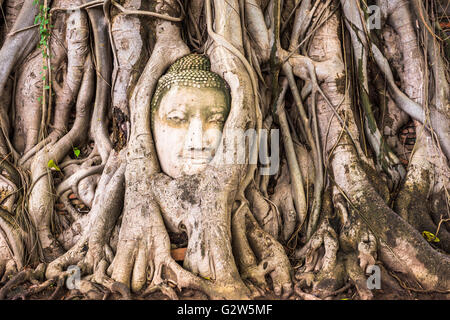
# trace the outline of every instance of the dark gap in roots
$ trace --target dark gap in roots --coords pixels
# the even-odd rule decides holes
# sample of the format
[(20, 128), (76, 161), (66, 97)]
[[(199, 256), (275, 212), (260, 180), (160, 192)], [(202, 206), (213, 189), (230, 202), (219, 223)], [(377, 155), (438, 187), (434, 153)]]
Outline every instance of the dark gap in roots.
[(112, 135), (112, 140), (115, 151), (119, 151), (125, 147), (128, 139), (127, 135), (129, 134), (127, 131), (127, 122), (129, 122), (128, 116), (122, 112), (119, 108), (114, 107), (112, 113), (112, 125), (111, 129)]
[[(57, 198), (54, 206), (55, 216), (59, 221), (62, 226), (58, 231), (60, 231), (55, 235), (59, 236), (62, 232), (70, 227), (74, 222), (67, 209), (61, 199), (62, 198)], [(83, 203), (74, 193), (70, 193), (68, 197), (70, 203), (73, 209), (74, 209), (80, 214), (84, 215), (90, 213), (90, 208)]]
[(186, 232), (179, 233), (169, 232), (171, 231), (168, 232), (172, 248), (182, 248), (187, 247), (188, 241), (188, 237)]
[(171, 245), (171, 254), (175, 261), (181, 266), (183, 266), (184, 258), (185, 258), (186, 250), (188, 243), (188, 237), (186, 232), (176, 233), (168, 231), (170, 241)]
[(404, 127), (399, 130), (399, 139), (401, 143), (405, 148), (406, 151), (405, 154), (400, 154), (398, 155), (402, 164), (407, 165), (408, 165), (410, 157), (414, 147), (416, 140), (416, 129), (414, 124), (413, 121), (409, 121)]
[[(387, 108), (387, 104), (385, 107), (381, 96), (378, 92), (376, 86), (374, 85), (374, 81), (369, 81), (369, 98), (372, 102), (371, 107), (372, 105), (372, 110), (378, 126), (379, 128), (383, 121), (383, 117), (384, 113), (387, 113), (387, 110), (383, 110), (383, 108)], [(376, 64), (372, 61), (368, 62), (368, 66), (367, 70), (369, 79), (374, 79), (382, 77), (376, 68)], [(387, 87), (385, 92), (387, 95)]]

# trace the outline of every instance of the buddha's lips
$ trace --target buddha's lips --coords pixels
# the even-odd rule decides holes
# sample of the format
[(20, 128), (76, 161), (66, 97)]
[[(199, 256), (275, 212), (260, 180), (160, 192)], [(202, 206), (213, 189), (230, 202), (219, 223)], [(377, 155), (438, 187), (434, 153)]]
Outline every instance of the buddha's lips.
[(195, 152), (197, 151), (184, 152), (180, 157), (180, 158), (193, 164), (205, 164), (210, 162), (213, 158), (214, 154), (213, 150), (203, 150)]
[(210, 156), (201, 156), (197, 157), (183, 157), (184, 160), (188, 161), (192, 164), (205, 164), (209, 163), (212, 159), (212, 157)]
[(208, 164), (209, 162), (209, 160), (205, 159), (189, 159), (189, 163), (192, 165), (201, 165)]

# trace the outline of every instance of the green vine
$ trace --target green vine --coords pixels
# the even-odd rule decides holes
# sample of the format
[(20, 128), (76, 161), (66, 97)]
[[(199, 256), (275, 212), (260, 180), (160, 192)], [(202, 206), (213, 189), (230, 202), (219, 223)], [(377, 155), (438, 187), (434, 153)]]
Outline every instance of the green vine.
[(39, 26), (39, 40), (38, 47), (41, 51), (43, 60), (42, 69), (40, 73), (42, 77), (43, 85), (42, 94), (38, 99), (42, 106), (42, 116), (40, 137), (44, 136), (43, 128), (44, 130), (47, 126), (50, 119), (50, 112), (47, 111), (51, 106), (51, 99), (52, 95), (51, 80), (50, 50), (50, 44), (51, 29), (54, 26), (50, 24), (51, 13), (48, 4), (48, 0), (41, 1), (39, 0), (34, 0), (34, 4), (39, 7), (39, 11), (35, 18), (34, 23)]
[(39, 25), (39, 30), (40, 40), (38, 46), (42, 51), (43, 58), (48, 58), (49, 56), (47, 52), (49, 45), (48, 45), (51, 32), (50, 33), (51, 26), (49, 22), (50, 14), (50, 9), (45, 0), (43, 4), (40, 4), (39, 0), (34, 0), (34, 4), (39, 6), (39, 12), (35, 19), (34, 23)]

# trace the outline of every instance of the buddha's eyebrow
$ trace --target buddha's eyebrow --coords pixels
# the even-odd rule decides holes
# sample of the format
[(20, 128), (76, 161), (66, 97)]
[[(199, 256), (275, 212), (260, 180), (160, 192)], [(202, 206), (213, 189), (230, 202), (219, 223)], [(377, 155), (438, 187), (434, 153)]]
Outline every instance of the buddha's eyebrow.
[(172, 105), (164, 110), (165, 114), (167, 114), (175, 111), (184, 112), (186, 111), (186, 106), (183, 104), (174, 104), (176, 105)]
[(225, 111), (226, 110), (225, 106), (219, 105), (213, 105), (215, 106), (211, 106), (209, 110), (208, 109), (209, 113), (220, 113)]

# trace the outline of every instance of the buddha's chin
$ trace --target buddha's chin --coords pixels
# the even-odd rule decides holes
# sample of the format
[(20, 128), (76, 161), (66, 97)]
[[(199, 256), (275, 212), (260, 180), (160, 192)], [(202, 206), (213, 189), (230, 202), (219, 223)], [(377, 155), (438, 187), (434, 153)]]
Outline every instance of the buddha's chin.
[(205, 170), (208, 165), (210, 161), (208, 159), (208, 161), (204, 159), (190, 159), (190, 160), (185, 163), (184, 162), (183, 170), (183, 174), (186, 175), (191, 175), (198, 174)]
[(191, 162), (192, 158), (190, 160), (178, 165), (172, 164), (173, 165), (169, 167), (171, 169), (162, 167), (162, 171), (169, 176), (175, 179), (181, 178), (181, 177), (185, 176), (189, 176), (201, 173), (202, 172), (206, 169), (209, 163), (209, 161), (205, 162), (206, 161), (201, 161)]

